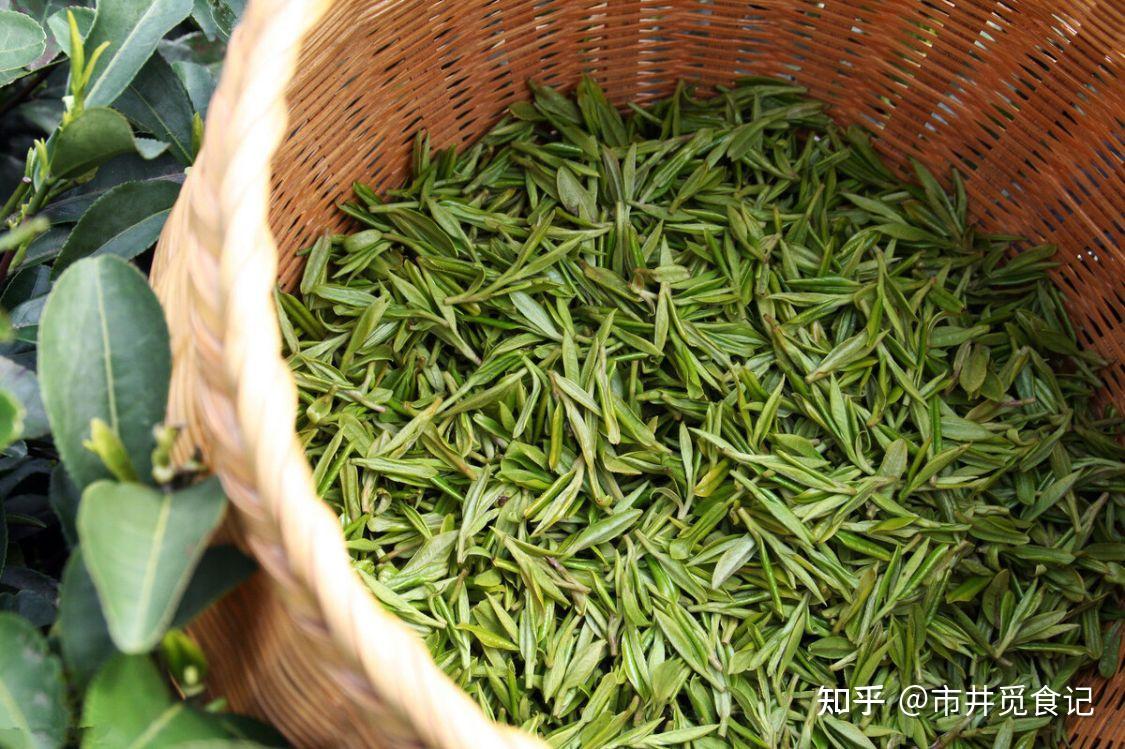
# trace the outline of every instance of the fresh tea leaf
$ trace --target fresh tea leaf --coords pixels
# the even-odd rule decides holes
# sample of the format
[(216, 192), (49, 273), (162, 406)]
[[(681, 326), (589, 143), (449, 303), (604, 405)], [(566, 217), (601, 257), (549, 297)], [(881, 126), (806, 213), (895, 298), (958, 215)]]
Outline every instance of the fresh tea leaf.
[(95, 8), (76, 6), (69, 6), (56, 11), (47, 18), (47, 27), (51, 32), (55, 44), (69, 57), (71, 53), (70, 48), (70, 28), (67, 15), (68, 11), (74, 16), (76, 25), (79, 31), (79, 36), (84, 39), (88, 36), (89, 31), (92, 26), (96, 13)]

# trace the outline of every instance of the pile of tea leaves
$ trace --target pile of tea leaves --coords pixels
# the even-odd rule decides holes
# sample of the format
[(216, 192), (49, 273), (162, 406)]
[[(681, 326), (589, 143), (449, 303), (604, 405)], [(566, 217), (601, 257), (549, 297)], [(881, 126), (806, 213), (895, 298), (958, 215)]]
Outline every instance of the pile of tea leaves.
[[(589, 79), (569, 98), (543, 86), (472, 147), (432, 153), (424, 135), (416, 141), (412, 182), (381, 197), (360, 184), (345, 210), (365, 228), (349, 236), (326, 236), (311, 248), (298, 294), (278, 293), (283, 335), (302, 401), (298, 428), (321, 495), (338, 511), (356, 568), (380, 602), (421, 634), (438, 664), (494, 718), (536, 731), (556, 747), (1031, 747), (1064, 736), (1063, 717), (900, 711), (903, 688), (1050, 687), (1061, 694), (1091, 662), (1114, 673), (1123, 616), (1125, 480), (1119, 418), (1095, 412), (1098, 358), (1081, 349), (1047, 271), (1053, 247), (1011, 249), (1015, 238), (981, 233), (968, 224), (964, 184), (954, 175), (950, 195), (923, 169), (906, 185), (883, 166), (860, 131), (839, 131), (799, 87), (756, 78), (702, 99), (683, 86), (668, 100), (618, 113)], [(821, 710), (819, 690), (880, 685), (885, 704), (837, 715)]]

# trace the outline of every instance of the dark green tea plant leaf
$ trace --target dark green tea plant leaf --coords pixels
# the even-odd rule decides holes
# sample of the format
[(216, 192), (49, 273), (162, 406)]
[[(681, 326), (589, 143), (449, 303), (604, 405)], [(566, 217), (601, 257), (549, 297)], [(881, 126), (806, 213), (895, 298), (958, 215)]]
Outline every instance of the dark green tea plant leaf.
[(95, 8), (78, 6), (69, 6), (56, 11), (49, 16), (46, 21), (47, 27), (50, 31), (55, 42), (63, 52), (69, 56), (71, 52), (70, 45), (70, 29), (67, 14), (73, 15), (80, 37), (84, 39), (88, 36), (89, 31), (93, 24), (96, 12)]
[(69, 717), (59, 659), (50, 652), (46, 640), (29, 621), (12, 613), (0, 612), (0, 745), (20, 749), (53, 749), (64, 745)]
[(225, 39), (229, 37), (238, 19), (245, 8), (246, 0), (195, 0), (194, 16), (200, 20), (200, 24)]
[(94, 585), (82, 557), (81, 549), (76, 547), (68, 561), (62, 576), (59, 594), (59, 612), (58, 633), (62, 655), (70, 681), (80, 688), (84, 688), (104, 664), (117, 653), (108, 629)]
[(180, 491), (159, 490), (139, 484), (99, 481), (87, 486), (76, 518), (83, 559), (94, 583), (113, 642), (124, 653), (145, 653), (153, 648), (170, 624), (208, 540), (221, 519), (227, 501), (216, 479), (212, 478)]
[(31, 64), (44, 52), (46, 44), (45, 33), (40, 24), (26, 14), (5, 9), (0, 11), (0, 73), (24, 67)]
[(255, 562), (232, 545), (214, 545), (206, 548), (195, 569), (188, 585), (179, 601), (171, 626), (177, 628), (186, 626), (201, 612), (245, 580), (257, 569)]
[(52, 173), (57, 178), (71, 178), (84, 175), (114, 157), (135, 151), (136, 145), (132, 130), (126, 118), (117, 111), (107, 108), (93, 108), (86, 110), (60, 131), (54, 141), (50, 161)]
[(0, 356), (0, 390), (6, 391), (19, 403), (23, 410), (23, 426), (21, 436), (26, 439), (38, 438), (48, 433), (49, 427), (39, 392), (38, 380), (34, 372), (10, 358)]
[(119, 655), (106, 664), (91, 683), (82, 715), (82, 724), (85, 730), (81, 745), (85, 749), (160, 749), (173, 746), (182, 746), (188, 742), (224, 738), (226, 733), (218, 721), (173, 698), (163, 677), (148, 657)]
[(63, 466), (59, 463), (50, 474), (48, 489), (48, 502), (59, 521), (62, 534), (68, 546), (72, 548), (77, 544), (76, 516), (81, 494)]
[(188, 746), (206, 746), (227, 747), (232, 746), (241, 749), (245, 747), (289, 747), (290, 745), (277, 730), (261, 722), (247, 716), (228, 713), (212, 714), (222, 725), (231, 738), (221, 740), (215, 739), (203, 740), (199, 742), (191, 742)]
[(59, 453), (79, 491), (97, 479), (111, 476), (99, 457), (82, 445), (91, 435), (91, 420), (100, 419), (113, 429), (132, 458), (138, 476), (151, 474), (152, 427), (164, 418), (170, 365), (168, 336), (162, 310), (143, 275), (117, 257), (105, 256), (77, 262), (60, 276), (41, 316), (39, 341), (38, 368), (43, 399)]
[(53, 600), (43, 593), (32, 590), (20, 590), (14, 593), (6, 593), (0, 594), (0, 610), (17, 614), (37, 628), (44, 628), (56, 620), (57, 610)]
[(141, 129), (158, 139), (169, 144), (173, 155), (183, 164), (189, 165), (194, 157), (192, 139), (194, 108), (185, 86), (172, 68), (159, 54), (151, 56), (114, 105)]
[(0, 576), (2, 576), (6, 565), (9, 537), (5, 507), (3, 502), (0, 502)]
[(97, 199), (78, 222), (64, 244), (52, 270), (56, 276), (79, 258), (112, 255), (126, 259), (132, 259), (154, 245), (180, 189), (180, 184), (167, 180), (149, 180), (142, 182), (127, 182), (116, 186)]
[[(904, 714), (896, 700), (908, 686), (965, 690), (978, 685), (1065, 689), (1080, 669), (1107, 656), (1102, 631), (1121, 611), (1125, 470), (1118, 415), (1095, 408), (1100, 360), (1079, 346), (1048, 272), (1054, 248), (1031, 248), (975, 229), (959, 196), (951, 199), (921, 167), (918, 185), (896, 181), (859, 130), (839, 130), (798, 86), (751, 78), (702, 99), (683, 86), (669, 99), (618, 113), (592, 81), (582, 81), (573, 100), (543, 86), (464, 152), (431, 152), (425, 135), (416, 140), (413, 178), (381, 195), (361, 184), (345, 210), (359, 226), (351, 235), (325, 235), (309, 249), (299, 290), (277, 292), (283, 338), (300, 395), (298, 429), (320, 494), (337, 512), (356, 569), (379, 602), (418, 632), (440, 666), (494, 718), (540, 733), (554, 747), (961, 747), (1062, 745), (1065, 721), (1048, 716), (1011, 720), (998, 712)], [(884, 703), (834, 716), (819, 709), (819, 690), (881, 686)]]
[(192, 9), (192, 0), (98, 0), (94, 22), (86, 38), (86, 49), (93, 50), (108, 42), (104, 58), (96, 68), (87, 93), (86, 104), (91, 107), (113, 104), (126, 89), (151, 56), (164, 35), (188, 16)]
[[(262, 749), (263, 746), (272, 746), (268, 744), (264, 745), (256, 742), (242, 739), (222, 738), (212, 738), (208, 739), (193, 740), (176, 744), (177, 749)], [(283, 744), (273, 746), (284, 746)]]
[(44, 213), (51, 221), (53, 226), (59, 224), (73, 224), (82, 218), (95, 201), (120, 185), (131, 182), (146, 183), (151, 180), (169, 179), (173, 181), (182, 182), (180, 165), (172, 157), (165, 155), (153, 160), (146, 160), (135, 154), (127, 154), (113, 159), (98, 170), (94, 178), (84, 183), (61, 199), (53, 203), (45, 209)]

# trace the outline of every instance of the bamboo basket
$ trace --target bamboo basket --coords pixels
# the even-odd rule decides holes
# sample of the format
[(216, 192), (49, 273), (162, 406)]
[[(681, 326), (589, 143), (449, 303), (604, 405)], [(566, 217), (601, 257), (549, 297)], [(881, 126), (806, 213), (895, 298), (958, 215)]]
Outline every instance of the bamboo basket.
[[(296, 253), (326, 229), (346, 225), (336, 206), (357, 179), (385, 190), (405, 178), (413, 134), (425, 127), (438, 147), (468, 143), (491, 127), (508, 105), (527, 96), (527, 78), (568, 88), (589, 71), (617, 103), (666, 96), (679, 79), (721, 84), (751, 73), (789, 77), (829, 104), (836, 120), (868, 127), (889, 163), (900, 166), (912, 155), (943, 176), (952, 165), (963, 172), (979, 224), (1059, 244), (1062, 264), (1054, 275), (1084, 343), (1108, 360), (1105, 400), (1125, 407), (1125, 254), (1120, 245), (1125, 205), (1122, 146), (1125, 9), (1120, 2), (1020, 0), (756, 0), (752, 3), (715, 0), (252, 0), (234, 36), (207, 123), (205, 142), (162, 235), (152, 273), (170, 323), (174, 360), (170, 413), (224, 484), (235, 508), (227, 528), (260, 562), (261, 573), (202, 617), (193, 630), (210, 659), (212, 688), (236, 708), (272, 720), (297, 746), (471, 749), (537, 747), (539, 740), (487, 721), (472, 701), (437, 669), (420, 640), (378, 604), (351, 571), (338, 522), (316, 495), (294, 429), (297, 393), (283, 358), (271, 294), (276, 283), (293, 286), (303, 263)], [(1072, 723), (1073, 747), (1125, 748), (1125, 672), (1109, 683), (1095, 681), (1095, 716)]]

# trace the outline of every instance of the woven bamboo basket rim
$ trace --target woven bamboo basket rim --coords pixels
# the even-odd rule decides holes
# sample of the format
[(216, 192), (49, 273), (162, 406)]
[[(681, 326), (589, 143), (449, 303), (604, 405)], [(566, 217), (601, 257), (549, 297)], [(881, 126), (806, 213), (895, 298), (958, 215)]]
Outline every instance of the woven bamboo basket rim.
[[(530, 736), (487, 720), (476, 704), (437, 668), (422, 643), (401, 621), (383, 610), (352, 571), (337, 519), (317, 497), (308, 465), (294, 432), (297, 393), (281, 354), (278, 323), (271, 299), (277, 276), (277, 249), (267, 222), (271, 161), (287, 122), (285, 92), (302, 39), (329, 4), (319, 1), (251, 2), (230, 44), (225, 70), (208, 112), (209, 136), (161, 236), (152, 272), (155, 288), (168, 312), (173, 354), (183, 376), (174, 376), (170, 394), (172, 421), (186, 419), (189, 437), (207, 434), (207, 441), (198, 440), (237, 511), (237, 532), (266, 573), (288, 593), (286, 600), (314, 637), (328, 638), (344, 655), (350, 674), (339, 674), (336, 687), (357, 690), (353, 697), (377, 715), (381, 702), (410, 727), (402, 746), (529, 748), (544, 746)], [(178, 413), (177, 406), (184, 397), (194, 399), (203, 413)], [(216, 431), (233, 442), (220, 445)], [(201, 428), (192, 416), (211, 422)]]
[[(449, 49), (427, 50), (434, 35), (422, 32), (405, 39), (402, 30), (440, 18), (441, 32), (475, 34), (473, 23), (517, 5), (511, 35), (538, 33), (541, 6), (557, 7), (564, 23), (575, 22), (586, 37), (595, 33), (583, 13), (612, 28), (617, 15), (640, 14), (642, 28), (653, 13), (668, 12), (671, 26), (706, 5), (706, 27), (718, 28), (718, 15), (738, 6), (769, 9), (795, 28), (824, 11), (825, 3), (764, 0), (761, 4), (685, 2), (506, 2), (496, 0), (375, 2), (312, 0), (251, 0), (229, 48), (221, 82), (211, 104), (203, 147), (163, 231), (152, 275), (168, 317), (175, 361), (169, 415), (187, 426), (182, 453), (199, 448), (231, 498), (234, 510), (226, 529), (258, 559), (263, 575), (202, 618), (195, 631), (212, 657), (220, 686), (235, 706), (272, 719), (300, 746), (439, 747), (443, 749), (543, 747), (539, 740), (490, 720), (433, 662), (421, 641), (399, 619), (384, 611), (352, 571), (338, 520), (316, 495), (306, 459), (294, 432), (297, 398), (292, 378), (283, 358), (272, 294), (277, 281), (292, 282), (300, 268), (292, 251), (330, 223), (331, 187), (318, 192), (307, 215), (286, 223), (275, 200), (277, 182), (297, 175), (310, 187), (316, 162), (288, 160), (304, 129), (323, 132), (334, 112), (304, 111), (305, 120), (291, 122), (292, 98), (302, 95), (294, 80), (311, 87), (333, 85), (331, 56), (346, 54), (321, 24), (337, 9), (332, 31), (347, 28), (339, 14), (355, 11), (355, 25), (374, 28), (376, 56), (400, 44), (425, 65), (444, 64)], [(1098, 241), (1100, 275), (1080, 273), (1071, 262), (1057, 276), (1082, 315), (1086, 341), (1116, 362), (1109, 372), (1109, 399), (1125, 405), (1125, 337), (1121, 316), (1125, 309), (1125, 262), (1119, 249)], [(1080, 15), (1089, 41), (1106, 59), (1083, 60), (1079, 68), (1092, 66), (1104, 90), (1082, 104), (1100, 126), (1122, 122), (1122, 89), (1117, 73), (1125, 15), (1120, 7), (1089, 2), (1070, 12), (1063, 25)], [(1125, 212), (1125, 187), (1118, 152), (1097, 184), (1107, 208), (1073, 196), (1074, 187), (1052, 171), (1043, 176), (1050, 188), (1070, 196), (1058, 204), (1080, 215), (1073, 223), (1098, 238), (1112, 237), (1111, 221)], [(714, 48), (691, 46), (690, 30), (653, 31), (652, 49), (672, 60), (656, 77), (724, 79), (707, 73), (708, 54), (736, 53), (729, 40), (716, 38)], [(1125, 746), (1125, 691), (1125, 675), (1098, 688), (1110, 714), (1074, 729), (1077, 746)], [(952, 13), (953, 3), (870, 0), (862, 13), (884, 21), (909, 13)], [(517, 96), (505, 88), (445, 134), (450, 143), (481, 132), (496, 116), (501, 98)], [(872, 71), (893, 76), (897, 41), (871, 36)], [(1002, 8), (1005, 15), (1031, 14), (1038, 23), (1061, 16), (1039, 1)], [(593, 66), (613, 96), (614, 68), (573, 59), (564, 79)], [(979, 143), (973, 158), (1008, 178), (1003, 158)], [(966, 15), (988, 30), (992, 3), (969, 3)], [(1112, 309), (1089, 311), (1080, 290), (1097, 287)], [(314, 142), (309, 151), (329, 164), (340, 160), (339, 147)], [(487, 44), (469, 45), (471, 59), (483, 66), (490, 58)], [(899, 159), (910, 144), (887, 139), (878, 145)], [(954, 46), (974, 45), (972, 37), (950, 24)], [(985, 219), (1000, 221), (1003, 204), (984, 204)], [(415, 122), (390, 148), (401, 148), (425, 121)], [(599, 46), (612, 60), (613, 41), (605, 31)], [(938, 86), (920, 67), (919, 87)], [(286, 247), (280, 261), (275, 231), (280, 227)], [(534, 58), (512, 67), (534, 70)], [(1044, 74), (1043, 96), (1055, 90)], [(361, 177), (367, 162), (350, 166)], [(389, 81), (408, 74), (384, 71)], [(336, 196), (351, 182), (341, 178)], [(400, 163), (383, 176), (402, 173)]]

